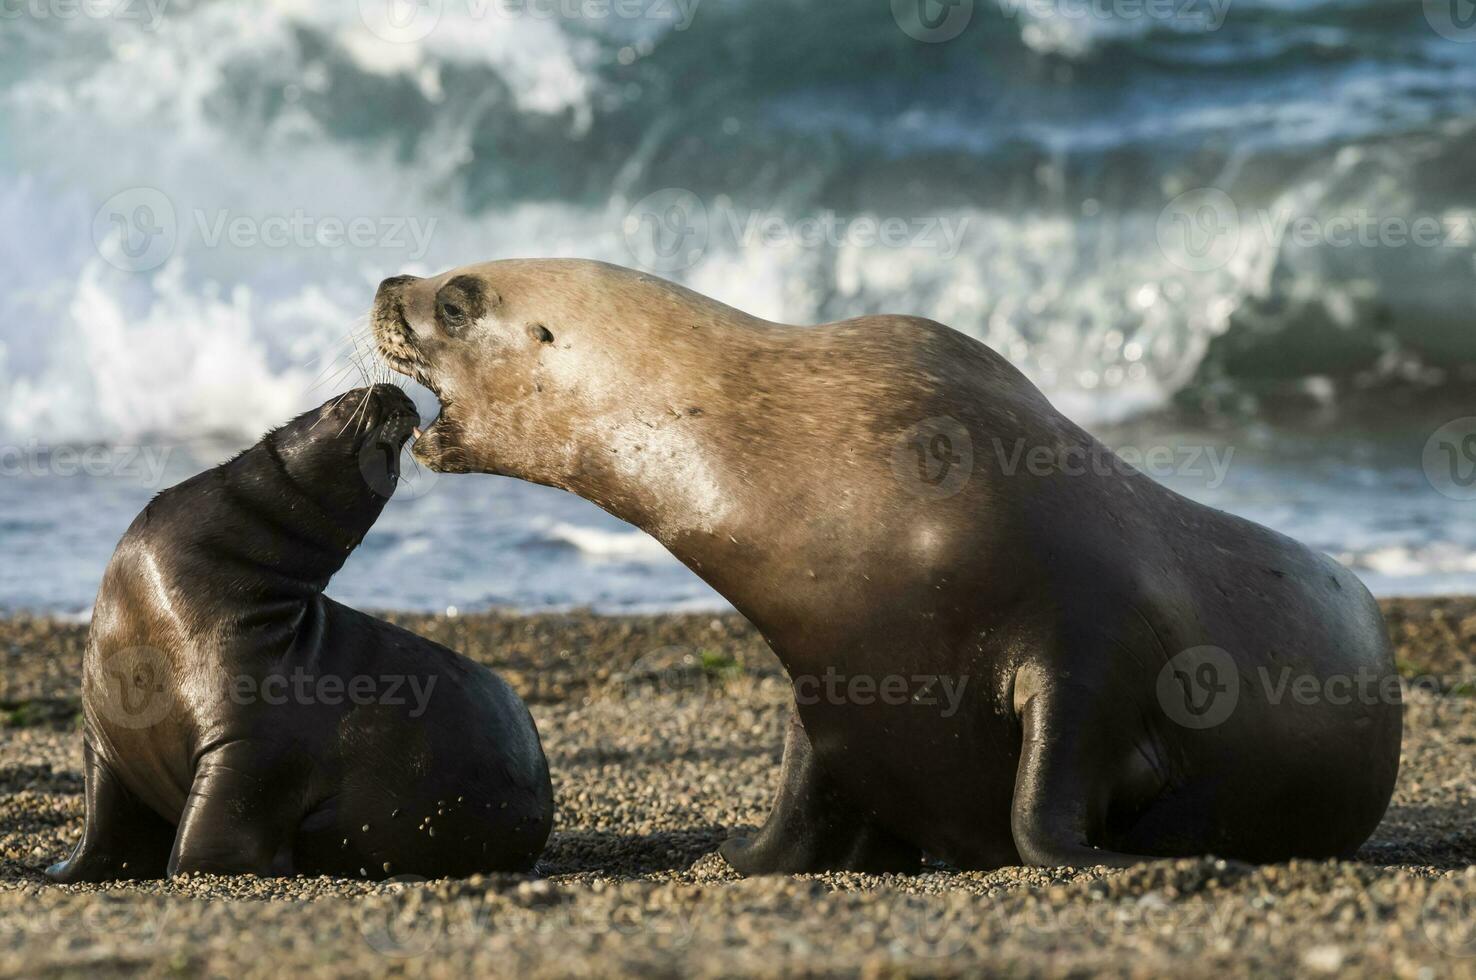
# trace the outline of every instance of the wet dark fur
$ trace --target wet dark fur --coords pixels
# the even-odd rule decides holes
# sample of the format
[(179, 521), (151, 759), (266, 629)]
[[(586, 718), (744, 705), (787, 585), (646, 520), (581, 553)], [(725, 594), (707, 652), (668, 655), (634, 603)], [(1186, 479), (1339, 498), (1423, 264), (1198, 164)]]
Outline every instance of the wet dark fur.
[[(492, 672), (436, 644), (323, 597), (322, 590), (373, 525), (393, 489), (399, 451), (416, 419), (412, 403), (393, 385), (349, 393), (267, 435), (256, 447), (159, 495), (130, 526), (103, 578), (84, 663), (87, 814), (83, 836), (70, 857), (47, 871), (60, 882), (154, 877), (182, 872), (432, 877), (532, 868), (552, 827), (550, 778), (534, 723), (516, 694)], [(286, 703), (271, 703), (273, 687), (305, 676), (315, 687), (289, 688)], [(320, 686), (323, 677), (342, 683), (342, 695)]]

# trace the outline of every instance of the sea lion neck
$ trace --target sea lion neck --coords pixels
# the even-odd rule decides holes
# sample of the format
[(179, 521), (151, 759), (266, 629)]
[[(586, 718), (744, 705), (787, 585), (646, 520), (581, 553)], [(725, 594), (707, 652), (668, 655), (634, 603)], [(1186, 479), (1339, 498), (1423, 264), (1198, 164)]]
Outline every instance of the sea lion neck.
[[(816, 423), (817, 390), (833, 384), (814, 370), (813, 342), (802, 328), (752, 321), (739, 327), (709, 330), (705, 339), (664, 345), (664, 364), (641, 374), (648, 382), (620, 408), (580, 420), (572, 453), (547, 456), (546, 481), (594, 502), (608, 512), (650, 534), (775, 640), (802, 620), (790, 606), (829, 584), (827, 574), (860, 516), (846, 490), (837, 487), (819, 462), (864, 449), (871, 418), (860, 399), (848, 397), (832, 424)], [(818, 537), (810, 531), (820, 513), (835, 527), (835, 535)]]
[(167, 575), (182, 593), (189, 595), (225, 589), (238, 596), (268, 602), (288, 616), (296, 616), (303, 603), (318, 597), (363, 537), (291, 480), (266, 440), (229, 462), (160, 494), (134, 525), (148, 543), (161, 542), (168, 554)]
[[(284, 461), (273, 434), (221, 471), (224, 490), (237, 507), (237, 521), (249, 521), (261, 529), (260, 539), (272, 543), (261, 551), (260, 560), (263, 568), (321, 591), (347, 560), (377, 518), (383, 504), (364, 492), (347, 507), (295, 479)], [(345, 480), (358, 479), (356, 474), (346, 475)]]

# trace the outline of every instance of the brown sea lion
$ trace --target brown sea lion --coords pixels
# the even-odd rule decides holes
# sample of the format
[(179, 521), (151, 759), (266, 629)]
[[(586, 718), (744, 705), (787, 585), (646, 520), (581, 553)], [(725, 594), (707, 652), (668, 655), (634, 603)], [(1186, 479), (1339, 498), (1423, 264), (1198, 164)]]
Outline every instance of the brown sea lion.
[(1061, 413), (1018, 371), (987, 346), (933, 321), (911, 316), (871, 316), (808, 328), (767, 322), (652, 276), (590, 261), (493, 261), (422, 279), (403, 275), (382, 283), (372, 315), (382, 357), (438, 394), (443, 410), (414, 448), (417, 458), (440, 471), (496, 473), (570, 490), (650, 533), (757, 625), (794, 680), (797, 710), (785, 746), (780, 797), (761, 832), (722, 847), (727, 860), (742, 873), (916, 869), (923, 854), (967, 869), (1011, 865), (1126, 865), (1149, 857), (1206, 854), (1257, 861), (1352, 855), (1378, 823), (1392, 794), (1400, 753), (1402, 709), (1391, 651), (1376, 603), (1348, 570), (1279, 533), (1190, 501), (1125, 466)]

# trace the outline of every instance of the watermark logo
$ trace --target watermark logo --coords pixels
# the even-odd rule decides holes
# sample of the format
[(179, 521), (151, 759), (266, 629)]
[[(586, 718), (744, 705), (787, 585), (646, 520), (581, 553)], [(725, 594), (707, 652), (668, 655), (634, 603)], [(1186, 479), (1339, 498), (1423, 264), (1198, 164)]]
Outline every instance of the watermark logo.
[(1476, 890), (1467, 878), (1464, 889), (1457, 880), (1443, 879), (1433, 885), (1421, 910), (1421, 930), (1428, 943), (1447, 955), (1464, 958), (1476, 955)]
[(1422, 459), (1424, 472), (1429, 483), (1437, 492), (1451, 499), (1465, 501), (1476, 499), (1476, 416), (1457, 419), (1447, 423), (1433, 433), (1425, 445)]
[(1174, 198), (1159, 215), (1156, 228), (1157, 241), (1165, 257), (1183, 269), (1194, 272), (1208, 272), (1222, 267), (1234, 258), (1240, 244), (1241, 224), (1239, 210), (1228, 194), (1217, 188), (1203, 188), (1189, 191)]
[(359, 0), (360, 18), (368, 30), (377, 37), (391, 43), (404, 44), (415, 43), (428, 37), (438, 26), (443, 12), (443, 0)]
[(975, 0), (891, 0), (892, 15), (899, 28), (913, 39), (926, 43), (943, 43), (957, 38), (967, 29), (974, 15)]
[(1160, 671), (1157, 683), (1157, 695), (1160, 705), (1171, 720), (1186, 728), (1200, 730), (1216, 727), (1228, 719), (1236, 708), (1240, 693), (1237, 666), (1228, 651), (1212, 646), (1199, 646), (1184, 651), (1171, 658)]
[(911, 956), (938, 958), (955, 956), (965, 948), (970, 937), (977, 932), (977, 925), (927, 896), (908, 894), (892, 906), (891, 919), (893, 937), (901, 952)]
[(429, 954), (448, 933), (446, 910), (442, 903), (420, 889), (407, 886), (423, 884), (427, 879), (412, 875), (401, 875), (386, 879), (385, 884), (397, 886), (384, 904), (360, 902), (358, 922), (361, 935), (369, 946), (381, 954), (395, 958), (414, 958)]
[(701, 260), (708, 247), (710, 235), (709, 218), (706, 206), (692, 191), (679, 188), (668, 188), (648, 195), (631, 208), (622, 224), (627, 249), (638, 265), (656, 272), (671, 273), (688, 269)]
[(381, 424), (365, 440), (359, 452), (359, 468), (364, 481), (375, 494), (385, 500), (396, 499), (402, 502), (428, 496), (439, 481), (440, 474), (426, 467), (422, 467), (414, 460), (409, 440), (417, 424), (417, 420), (408, 416), (396, 416)]
[(1427, 21), (1436, 32), (1449, 40), (1464, 43), (1476, 43), (1476, 0), (1424, 0), (1424, 13)]
[(103, 660), (88, 699), (101, 716), (111, 724), (131, 730), (147, 729), (162, 722), (172, 713), (175, 703), (172, 659), (156, 648), (139, 646), (116, 651)]
[(108, 199), (95, 213), (92, 227), (93, 241), (100, 255), (113, 266), (127, 272), (147, 271), (162, 265), (174, 252), (178, 237), (178, 228), (174, 204), (163, 192), (151, 187), (136, 187), (122, 191)]
[(897, 478), (910, 492), (926, 499), (943, 499), (954, 496), (964, 488), (973, 472), (974, 460), (973, 441), (968, 429), (957, 419), (946, 415), (925, 420), (909, 428), (896, 443), (893, 450), (892, 467)]

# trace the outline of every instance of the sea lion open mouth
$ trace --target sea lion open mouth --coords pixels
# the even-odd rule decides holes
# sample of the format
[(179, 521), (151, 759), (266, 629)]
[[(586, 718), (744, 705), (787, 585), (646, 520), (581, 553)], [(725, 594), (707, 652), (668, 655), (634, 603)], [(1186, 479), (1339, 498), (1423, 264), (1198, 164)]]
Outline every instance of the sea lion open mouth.
[(437, 414), (428, 422), (413, 428), (415, 443), (412, 453), (419, 462), (436, 472), (463, 471), (454, 460), (462, 457), (456, 443), (461, 428), (451, 417), (451, 403), (431, 366), (431, 359), (425, 347), (426, 338), (419, 336), (410, 319), (404, 287), (418, 280), (413, 277), (398, 277), (384, 281), (375, 299), (371, 320), (376, 349), (390, 368), (415, 380), (434, 394), (439, 402)]
[(462, 473), (471, 471), (464, 461), (464, 456), (458, 444), (460, 425), (448, 416), (449, 403), (442, 402), (439, 413), (428, 423), (416, 430), (415, 442), (412, 448), (412, 456), (423, 465), (436, 472), (449, 473)]

